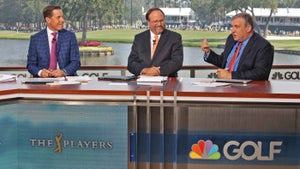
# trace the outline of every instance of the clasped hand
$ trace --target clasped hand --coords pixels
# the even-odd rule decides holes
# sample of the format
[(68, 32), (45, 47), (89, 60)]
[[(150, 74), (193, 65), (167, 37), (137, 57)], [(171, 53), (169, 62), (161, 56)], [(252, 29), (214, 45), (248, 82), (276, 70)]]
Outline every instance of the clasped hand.
[(54, 70), (48, 69), (43, 69), (41, 73), (41, 77), (45, 78), (58, 77), (64, 77), (65, 75), (64, 71), (59, 69)]
[(144, 68), (142, 72), (142, 75), (153, 76), (160, 76), (160, 67), (150, 67), (148, 68)]

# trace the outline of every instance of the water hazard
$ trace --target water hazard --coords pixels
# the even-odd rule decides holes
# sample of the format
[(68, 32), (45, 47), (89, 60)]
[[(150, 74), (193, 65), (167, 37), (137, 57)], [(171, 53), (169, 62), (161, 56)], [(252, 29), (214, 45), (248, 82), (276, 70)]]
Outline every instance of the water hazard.
[[(29, 46), (29, 40), (0, 40), (0, 52), (1, 58), (0, 67), (19, 66), (26, 66), (28, 46)], [(127, 66), (127, 59), (131, 49), (131, 44), (125, 43), (102, 43), (102, 46), (109, 46), (113, 47), (114, 51), (114, 55), (102, 56), (89, 56), (81, 57), (82, 66), (99, 66), (97, 65), (105, 66), (118, 65)], [(184, 47), (184, 61), (183, 65), (187, 66), (187, 65), (191, 66), (204, 65), (211, 65), (203, 61), (202, 57), (203, 53), (199, 47)], [(273, 64), (276, 65), (300, 65), (300, 56), (296, 55), (285, 54), (275, 53), (275, 56)], [(222, 49), (213, 49), (218, 53), (222, 52)]]

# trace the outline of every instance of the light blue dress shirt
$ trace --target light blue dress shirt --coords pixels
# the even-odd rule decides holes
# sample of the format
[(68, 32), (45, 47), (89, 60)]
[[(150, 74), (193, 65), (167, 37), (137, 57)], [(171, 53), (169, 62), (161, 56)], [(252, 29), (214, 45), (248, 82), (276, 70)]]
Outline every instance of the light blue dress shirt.
[[(242, 54), (250, 38), (246, 39), (246, 40), (242, 42), (242, 45), (238, 55), (234, 64), (233, 72), (234, 71), (236, 71), (238, 67), (239, 62)], [(236, 43), (233, 47), (227, 59), (225, 69), (227, 69), (231, 59), (232, 59), (233, 56), (238, 46), (239, 42), (236, 42)]]

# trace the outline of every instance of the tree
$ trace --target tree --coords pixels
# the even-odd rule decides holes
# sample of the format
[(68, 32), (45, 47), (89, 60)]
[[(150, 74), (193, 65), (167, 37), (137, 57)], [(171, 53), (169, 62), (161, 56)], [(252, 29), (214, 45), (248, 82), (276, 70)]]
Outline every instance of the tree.
[(22, 19), (25, 24), (29, 26), (31, 24), (36, 24), (36, 28), (37, 26), (39, 30), (40, 29), (42, 28), (42, 23), (45, 23), (42, 14), (43, 7), (47, 5), (47, 4), (45, 1), (41, 0), (29, 0), (25, 2), (24, 3), (22, 6)]
[[(261, 30), (256, 21), (256, 17), (254, 12), (254, 8), (269, 8), (270, 10), (269, 16), (267, 19), (265, 26), (264, 32), (264, 36), (267, 36), (268, 34), (268, 27), (271, 17), (272, 16), (274, 12), (276, 12), (279, 2), (279, 0), (251, 0), (247, 1), (241, 0), (237, 0), (234, 2), (240, 5), (232, 7), (232, 9), (238, 11), (245, 12), (249, 11), (252, 15), (252, 17), (254, 21), (254, 29), (256, 29), (259, 34), (261, 34)], [(229, 2), (232, 0), (225, 0)]]
[(278, 5), (278, 7), (284, 8), (287, 7), (285, 8), (291, 7), (295, 7), (295, 6), (297, 2), (297, 1), (300, 2), (299, 0), (281, 0)]
[(79, 22), (81, 26), (80, 27), (82, 30), (82, 37), (81, 41), (84, 42), (86, 41), (86, 35), (88, 28), (89, 21), (93, 21), (92, 20), (96, 21), (99, 19), (97, 18), (104, 19), (101, 17), (106, 16), (106, 18), (110, 18), (110, 20), (116, 16), (120, 17), (120, 13), (117, 11), (122, 11), (121, 9), (122, 1), (120, 0), (113, 0), (115, 1), (107, 0), (88, 0), (90, 1), (82, 0), (54, 0), (50, 2), (61, 6), (63, 9), (65, 16), (72, 22), (68, 22), (76, 28), (76, 21), (80, 21)]
[(143, 15), (142, 10), (143, 3), (139, 0), (125, 0), (124, 11), (124, 17), (127, 22), (127, 20), (131, 21), (126, 23), (130, 23), (131, 26), (138, 20), (144, 19)]
[(211, 23), (214, 20), (211, 14), (210, 14), (211, 12), (209, 7), (212, 3), (212, 0), (191, 0), (192, 5), (192, 9), (194, 10), (198, 23), (207, 24)]
[(270, 8), (270, 12), (266, 22), (264, 32), (264, 36), (267, 37), (268, 35), (268, 27), (272, 16), (277, 10), (279, 2), (279, 0), (263, 0), (265, 1), (261, 1), (261, 7)]
[[(96, 15), (98, 16), (100, 24), (114, 24), (121, 23), (124, 17), (123, 18), (124, 12), (124, 0), (116, 0), (112, 1), (106, 0), (108, 1), (101, 1), (101, 3), (100, 5), (99, 3), (99, 7), (96, 11)], [(101, 4), (101, 7), (100, 6)]]
[(20, 19), (22, 9), (20, 5), (17, 0), (3, 0), (1, 5), (0, 8), (0, 23), (5, 23), (8, 25), (6, 26), (12, 27), (14, 26), (21, 21), (21, 17)]

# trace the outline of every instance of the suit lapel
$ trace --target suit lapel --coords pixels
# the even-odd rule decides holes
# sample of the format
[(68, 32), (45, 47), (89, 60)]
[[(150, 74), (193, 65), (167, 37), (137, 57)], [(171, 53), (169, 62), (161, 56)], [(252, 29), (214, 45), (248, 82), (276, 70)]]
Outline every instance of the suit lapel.
[[(223, 67), (225, 68), (227, 62), (227, 58), (228, 58), (231, 51), (234, 46), (234, 44), (237, 42), (232, 39), (231, 41), (228, 41), (228, 44), (226, 44), (225, 49), (223, 55), (226, 56), (226, 59), (223, 60)], [(228, 48), (226, 47), (226, 46), (228, 46)]]
[(148, 39), (142, 44), (144, 44), (144, 48), (146, 53), (147, 53), (147, 62), (150, 63), (151, 61), (151, 42), (150, 44), (151, 39), (150, 30), (148, 30), (145, 34), (145, 38), (143, 39)]
[(42, 42), (41, 46), (47, 46), (45, 53), (47, 57), (48, 56), (49, 61), (50, 59), (50, 46), (48, 38), (47, 30), (45, 28), (44, 31), (42, 35), (42, 39), (41, 44)]
[(56, 52), (57, 50), (57, 61), (60, 68), (61, 66), (62, 61), (63, 63), (62, 58), (61, 54), (60, 56), (61, 49), (60, 51), (61, 47), (61, 45), (64, 38), (65, 40), (63, 31), (58, 31), (58, 36), (57, 47)]
[(61, 46), (61, 42), (63, 38), (63, 33), (60, 31), (58, 31), (58, 35), (57, 46), (57, 59), (58, 61)]

